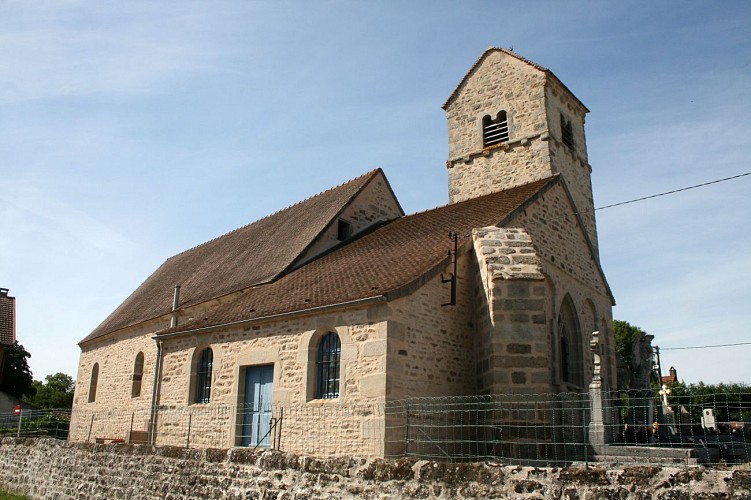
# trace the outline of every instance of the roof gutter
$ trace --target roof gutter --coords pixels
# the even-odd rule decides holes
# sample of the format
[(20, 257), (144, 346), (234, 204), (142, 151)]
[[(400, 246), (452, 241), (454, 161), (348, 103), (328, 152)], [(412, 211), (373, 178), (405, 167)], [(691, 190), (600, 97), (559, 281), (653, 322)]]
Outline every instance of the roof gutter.
[(325, 312), (331, 310), (355, 306), (359, 306), (379, 302), (384, 302), (389, 299), (384, 294), (333, 304), (269, 315), (256, 318), (242, 320), (203, 327), (180, 331), (161, 334), (157, 334), (153, 339), (162, 339), (176, 337), (187, 334), (213, 330), (219, 328), (236, 326), (266, 321), (273, 319), (282, 319), (295, 316), (316, 313)]

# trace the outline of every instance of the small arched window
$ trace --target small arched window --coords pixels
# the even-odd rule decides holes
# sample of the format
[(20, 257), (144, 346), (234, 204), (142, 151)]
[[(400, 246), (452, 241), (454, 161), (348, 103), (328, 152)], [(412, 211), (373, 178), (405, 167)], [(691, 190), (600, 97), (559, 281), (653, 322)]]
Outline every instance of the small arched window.
[(584, 373), (581, 336), (578, 317), (571, 297), (567, 294), (564, 299), (561, 306), (558, 319), (558, 333), (560, 357), (561, 377), (564, 382), (583, 387)]
[(211, 394), (213, 356), (213, 352), (211, 348), (206, 348), (200, 352), (200, 357), (196, 369), (196, 386), (194, 403), (209, 403)]
[(500, 110), (494, 119), (489, 115), (485, 115), (482, 120), (483, 134), (483, 147), (489, 147), (500, 143), (509, 141), (509, 132), (507, 114), (505, 110)]
[(142, 384), (144, 361), (144, 356), (143, 352), (139, 352), (137, 355), (135, 360), (132, 378), (132, 389), (131, 396), (132, 398), (139, 397), (141, 393), (141, 388)]
[(92, 369), (91, 374), (89, 390), (88, 397), (88, 402), (90, 403), (95, 402), (96, 398), (96, 394), (98, 382), (99, 368), (99, 364), (95, 363)]
[(317, 358), (316, 363), (317, 373), (316, 398), (321, 399), (330, 399), (339, 397), (340, 387), (340, 371), (341, 343), (339, 337), (336, 333), (330, 332), (323, 336), (320, 340), (317, 352)]

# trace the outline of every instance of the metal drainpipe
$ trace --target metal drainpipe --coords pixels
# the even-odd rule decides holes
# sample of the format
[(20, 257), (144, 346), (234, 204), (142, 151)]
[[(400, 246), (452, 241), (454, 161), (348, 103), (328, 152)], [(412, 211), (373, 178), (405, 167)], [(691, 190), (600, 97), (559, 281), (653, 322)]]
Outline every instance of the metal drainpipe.
[[(162, 340), (157, 337), (153, 337), (157, 345), (156, 361), (152, 391), (152, 395), (149, 425), (149, 434), (148, 436), (149, 444), (154, 445), (156, 440), (156, 420), (158, 416), (158, 398), (160, 390), (160, 386), (162, 359)], [(180, 285), (176, 284), (174, 289), (172, 309), (172, 314), (170, 320), (170, 328), (177, 327), (177, 316), (176, 311), (179, 305), (180, 289)]]
[(148, 443), (155, 446), (156, 434), (156, 420), (158, 413), (158, 404), (157, 399), (160, 388), (160, 380), (162, 360), (161, 361), (162, 351), (162, 340), (158, 338), (154, 338), (157, 345), (156, 360), (152, 393), (150, 413)]

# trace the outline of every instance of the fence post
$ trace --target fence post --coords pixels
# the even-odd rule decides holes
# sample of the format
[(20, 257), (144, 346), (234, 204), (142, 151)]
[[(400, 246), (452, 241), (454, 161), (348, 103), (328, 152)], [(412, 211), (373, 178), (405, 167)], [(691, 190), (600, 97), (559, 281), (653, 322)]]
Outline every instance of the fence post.
[(19, 412), (19, 419), (17, 431), (17, 437), (20, 437), (21, 429), (23, 414), (23, 410), (22, 408)]
[(584, 432), (583, 433), (584, 447), (584, 451), (585, 467), (589, 469), (588, 456), (588, 441), (589, 434), (586, 429), (586, 409), (584, 405), (581, 405), (582, 416), (582, 420), (581, 420)]
[(405, 431), (405, 441), (404, 456), (409, 456), (410, 427), (410, 420), (409, 403), (405, 403), (405, 414), (406, 418)]
[(135, 411), (133, 411), (132, 414), (130, 424), (130, 428), (129, 430), (127, 442), (130, 443), (131, 441), (132, 432), (134, 419)]
[(86, 442), (89, 442), (93, 426), (94, 418), (95, 415), (92, 413), (91, 419)]
[(189, 411), (188, 425), (187, 429), (186, 448), (189, 448), (192, 419), (192, 411), (193, 410)]

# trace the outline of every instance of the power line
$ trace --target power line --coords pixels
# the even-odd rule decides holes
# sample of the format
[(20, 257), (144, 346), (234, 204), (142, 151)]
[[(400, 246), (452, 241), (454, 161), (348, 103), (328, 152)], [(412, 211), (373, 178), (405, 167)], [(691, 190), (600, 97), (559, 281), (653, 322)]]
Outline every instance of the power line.
[(595, 208), (595, 210), (600, 210), (614, 207), (646, 200), (693, 189), (709, 185), (727, 181), (750, 175), (751, 175), (751, 171), (746, 173), (740, 174), (733, 176), (690, 186), (665, 192), (630, 200)]
[(742, 342), (740, 343), (721, 344), (713, 345), (698, 346), (676, 347), (661, 347), (660, 349), (661, 351), (670, 350), (677, 350), (700, 349), (715, 348), (726, 347), (747, 345), (751, 345), (751, 342)]

